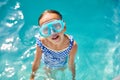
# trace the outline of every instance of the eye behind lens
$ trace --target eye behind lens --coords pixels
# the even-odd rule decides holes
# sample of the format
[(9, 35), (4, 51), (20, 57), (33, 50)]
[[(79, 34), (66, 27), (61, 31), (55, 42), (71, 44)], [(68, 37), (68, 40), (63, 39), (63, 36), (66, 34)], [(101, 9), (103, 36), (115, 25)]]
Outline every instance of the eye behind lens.
[(49, 37), (50, 35), (50, 30), (49, 29), (45, 30), (43, 29), (45, 28), (41, 28), (39, 31), (40, 35), (44, 37)]

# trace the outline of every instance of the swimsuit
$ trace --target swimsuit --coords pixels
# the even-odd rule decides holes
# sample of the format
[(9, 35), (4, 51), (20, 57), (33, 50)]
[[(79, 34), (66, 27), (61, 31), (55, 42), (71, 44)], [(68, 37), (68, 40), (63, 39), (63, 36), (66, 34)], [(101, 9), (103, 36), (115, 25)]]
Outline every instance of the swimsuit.
[(72, 48), (74, 40), (73, 40), (72, 36), (69, 36), (69, 41), (70, 39), (69, 46), (68, 47), (62, 50), (58, 51), (53, 50), (47, 47), (37, 38), (36, 37), (37, 42), (36, 40), (37, 45), (41, 48), (43, 54), (42, 55), (42, 60), (43, 62), (46, 66), (47, 67), (51, 69), (56, 69), (65, 67), (67, 62), (69, 53)]

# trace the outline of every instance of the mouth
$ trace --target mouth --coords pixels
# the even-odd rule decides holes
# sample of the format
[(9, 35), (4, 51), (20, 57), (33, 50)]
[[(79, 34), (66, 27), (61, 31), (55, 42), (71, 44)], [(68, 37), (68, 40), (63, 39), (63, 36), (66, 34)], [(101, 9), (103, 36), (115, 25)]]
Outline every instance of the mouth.
[(52, 40), (57, 40), (59, 37), (59, 35), (55, 34), (56, 35), (52, 35)]

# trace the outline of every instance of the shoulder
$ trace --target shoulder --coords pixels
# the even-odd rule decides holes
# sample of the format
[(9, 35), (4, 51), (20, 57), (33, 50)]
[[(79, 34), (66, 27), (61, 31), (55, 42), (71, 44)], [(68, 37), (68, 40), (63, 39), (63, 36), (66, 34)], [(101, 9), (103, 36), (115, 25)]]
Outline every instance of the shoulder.
[(69, 35), (69, 39), (73, 42), (73, 48), (77, 48), (77, 44), (72, 35)]
[(75, 42), (74, 40), (72, 50), (75, 50), (76, 51), (78, 47), (77, 42), (76, 44), (76, 40)]
[(38, 41), (42, 41), (41, 42), (45, 40), (44, 38), (40, 37), (36, 37), (37, 42)]
[(74, 51), (72, 50), (77, 50), (77, 46), (78, 48), (77, 44), (72, 35), (65, 34), (67, 35), (65, 36), (68, 36), (70, 41), (72, 45), (72, 49), (70, 50)]
[(41, 38), (37, 37), (36, 38), (36, 44), (38, 45), (42, 45), (40, 44), (44, 43), (45, 39), (40, 37)]
[(44, 40), (44, 38), (36, 38), (36, 52), (39, 53), (42, 51), (41, 47)]
[(76, 42), (74, 40), (72, 48), (69, 54), (69, 61), (70, 63), (74, 63), (74, 61), (77, 51), (77, 47), (78, 47)]
[(74, 40), (72, 48), (70, 52), (70, 56), (75, 56), (75, 55), (77, 51), (78, 46), (76, 42)]

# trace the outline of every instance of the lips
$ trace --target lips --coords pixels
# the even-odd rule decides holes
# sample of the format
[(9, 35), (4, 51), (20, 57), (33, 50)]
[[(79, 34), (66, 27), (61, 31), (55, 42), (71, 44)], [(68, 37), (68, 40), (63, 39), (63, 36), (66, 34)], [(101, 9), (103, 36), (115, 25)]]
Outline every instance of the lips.
[(56, 35), (52, 35), (52, 40), (57, 40), (59, 37), (59, 35), (55, 34)]

